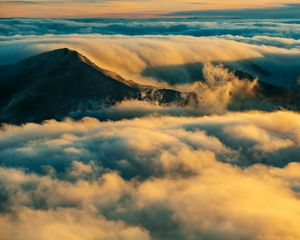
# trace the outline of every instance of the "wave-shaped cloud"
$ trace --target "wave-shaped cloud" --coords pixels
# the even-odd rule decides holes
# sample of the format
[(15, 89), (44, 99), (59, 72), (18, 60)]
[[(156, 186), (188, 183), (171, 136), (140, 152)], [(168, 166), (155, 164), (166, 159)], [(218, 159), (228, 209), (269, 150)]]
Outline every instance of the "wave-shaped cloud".
[(300, 117), (298, 113), (280, 111), (272, 113), (255, 112), (239, 113), (232, 113), (220, 116), (192, 117), (151, 117), (111, 122), (101, 122), (92, 118), (86, 118), (80, 121), (67, 120), (63, 122), (50, 120), (40, 124), (29, 123), (22, 126), (4, 125), (0, 131), (0, 183), (1, 187), (0, 206), (0, 232), (3, 239), (11, 239), (12, 234), (17, 239), (42, 239), (55, 238), (74, 239), (78, 238), (91, 239), (231, 239), (296, 239), (300, 237), (298, 225), (300, 208), (299, 189)]
[(297, 43), (291, 48), (286, 48), (279, 46), (265, 45), (266, 41), (279, 41), (276, 39), (256, 38), (252, 40), (247, 38), (231, 39), (212, 37), (204, 37), (200, 38), (185, 36), (142, 36), (132, 37), (117, 35), (111, 36), (94, 34), (86, 35), (58, 35), (1, 37), (1, 45), (0, 63), (5, 64), (14, 62), (27, 56), (48, 50), (64, 47), (68, 47), (72, 49), (77, 50), (88, 57), (101, 67), (109, 69), (118, 73), (124, 77), (141, 83), (154, 85), (162, 87), (170, 87), (170, 85), (186, 83), (192, 83), (198, 80), (202, 80), (202, 65), (207, 62), (223, 63), (232, 68), (240, 70), (269, 83), (285, 87), (298, 87), (297, 80), (300, 74), (298, 69), (300, 69), (299, 57), (300, 53)]

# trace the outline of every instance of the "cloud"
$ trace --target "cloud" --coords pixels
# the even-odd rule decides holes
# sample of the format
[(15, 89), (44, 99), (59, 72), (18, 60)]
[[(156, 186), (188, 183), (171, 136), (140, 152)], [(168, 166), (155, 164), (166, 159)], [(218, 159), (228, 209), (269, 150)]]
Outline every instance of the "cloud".
[(257, 84), (256, 80), (252, 81), (245, 79), (242, 80), (235, 76), (233, 73), (226, 69), (222, 65), (216, 66), (211, 65), (213, 64), (205, 64), (203, 70), (204, 79), (205, 79), (207, 83), (197, 82), (196, 90), (198, 98), (199, 104), (199, 109), (206, 109), (207, 112), (210, 112), (209, 109), (214, 109), (214, 113), (222, 113), (226, 112), (230, 104), (234, 103), (234, 98), (237, 97), (246, 98), (256, 94), (254, 89)]
[(299, 153), (300, 149), (300, 113), (281, 111), (270, 113), (258, 112), (232, 113), (221, 115), (197, 117), (150, 117), (127, 120), (102, 122), (92, 118), (86, 118), (80, 121), (68, 120), (61, 122), (50, 120), (40, 124), (29, 123), (22, 126), (3, 125), (0, 134), (0, 185), (2, 190), (0, 197), (0, 232), (3, 239), (11, 239), (12, 233), (15, 239), (34, 239), (60, 237), (66, 239), (195, 239), (297, 239), (300, 235), (298, 228), (300, 205)]
[(257, 35), (262, 36), (277, 37), (299, 39), (300, 35), (299, 26), (299, 21), (296, 19), (292, 20), (288, 19), (259, 19), (255, 18), (250, 20), (236, 19), (227, 18), (221, 21), (200, 19), (171, 18), (161, 19), (101, 19), (51, 19), (43, 18), (41, 19), (1, 19), (0, 22), (1, 35), (9, 36), (18, 35), (33, 35), (56, 34), (104, 34), (111, 35), (120, 34), (132, 36), (145, 35), (181, 35), (201, 37), (210, 36), (221, 36), (228, 35), (249, 37), (253, 37)]
[(215, 66), (208, 63), (203, 66), (203, 81), (198, 81), (192, 84), (185, 84), (181, 86), (174, 86), (184, 92), (193, 91), (196, 95), (196, 99), (186, 106), (181, 107), (176, 104), (171, 104), (162, 106), (159, 102), (150, 102), (134, 100), (126, 100), (109, 107), (105, 107), (101, 101), (92, 100), (81, 104), (76, 109), (67, 115), (76, 119), (80, 119), (87, 116), (94, 117), (103, 120), (117, 120), (127, 118), (132, 118), (152, 115), (153, 116), (164, 116), (168, 115), (177, 116), (194, 116), (206, 114), (221, 114), (230, 110), (249, 109), (254, 108), (255, 102), (257, 109), (276, 108), (275, 104), (271, 107), (271, 103), (267, 104), (260, 103), (259, 100), (255, 100), (256, 94), (256, 90), (258, 86), (257, 80), (240, 79), (232, 72), (220, 65)]
[(263, 82), (282, 87), (295, 90), (299, 89), (300, 65), (299, 57), (300, 52), (297, 40), (284, 38), (275, 38), (258, 36), (249, 38), (232, 36), (214, 37), (168, 36), (138, 36), (83, 34), (74, 34), (70, 35), (12, 36), (2, 36), (0, 47), (0, 62), (11, 63), (28, 56), (49, 50), (66, 47), (76, 50), (89, 58), (99, 66), (117, 73), (127, 79), (131, 79), (141, 84), (151, 85), (161, 88), (170, 88), (185, 92), (196, 92), (198, 101), (186, 109), (170, 106), (161, 109), (157, 106), (147, 105), (148, 109), (144, 107), (140, 107), (136, 101), (133, 106), (139, 108), (138, 112), (122, 103), (114, 107), (103, 108), (103, 104), (96, 101), (91, 101), (83, 103), (75, 110), (68, 114), (72, 117), (78, 119), (85, 116), (92, 116), (104, 120), (111, 119), (130, 118), (138, 116), (145, 116), (150, 114), (183, 116), (201, 114), (224, 113), (229, 110), (236, 111), (252, 109), (271, 110), (282, 108), (297, 109), (293, 102), (287, 103), (290, 99), (271, 98), (266, 100), (265, 95), (262, 99), (257, 87)]
[[(282, 99), (272, 98), (262, 101), (257, 87), (263, 82), (278, 86), (295, 90), (299, 89), (300, 65), (299, 59), (300, 53), (296, 40), (284, 38), (255, 37), (251, 38), (230, 36), (222, 37), (159, 36), (137, 36), (133, 37), (118, 35), (113, 36), (92, 34), (91, 35), (77, 34), (73, 35), (57, 35), (1, 37), (0, 52), (0, 62), (13, 62), (25, 57), (49, 50), (66, 47), (76, 50), (89, 58), (99, 66), (117, 73), (127, 79), (131, 79), (141, 84), (151, 85), (161, 88), (170, 88), (185, 92), (196, 92), (199, 101), (186, 109), (170, 106), (163, 108), (149, 104), (141, 107), (141, 103), (120, 103), (116, 106), (104, 109), (102, 104), (96, 101), (83, 103), (67, 115), (77, 119), (86, 116), (90, 116), (105, 120), (110, 119), (112, 120), (150, 115), (165, 115), (169, 114), (177, 116), (224, 113), (229, 110), (234, 111), (253, 109), (267, 110), (268, 111), (281, 108), (297, 109), (293, 102), (287, 104), (289, 98)], [(248, 79), (256, 78), (258, 82), (252, 80)], [(133, 107), (137, 107), (139, 111), (135, 111)], [(237, 71), (243, 74), (233, 73)], [(127, 106), (133, 104), (131, 108)]]
[[(259, 36), (248, 37), (238, 36), (232, 36), (228, 35), (226, 36), (222, 36), (226, 39), (230, 39), (232, 40), (244, 42), (257, 45), (265, 45), (279, 47), (279, 48), (296, 49), (300, 47), (300, 41), (299, 39), (287, 38), (279, 37)], [(285, 27), (284, 23), (281, 27)]]
[[(24, 167), (38, 172), (42, 172), (44, 165), (49, 165), (59, 172), (64, 172), (73, 161), (80, 160), (85, 163), (96, 160), (104, 169), (114, 169), (122, 172), (127, 179), (137, 176), (148, 177), (155, 171), (157, 175), (165, 174), (164, 163), (161, 157), (165, 151), (175, 154), (181, 149), (190, 148), (197, 150), (205, 149), (213, 152), (222, 161), (229, 162), (239, 165), (250, 165), (260, 162), (277, 166), (284, 166), (290, 162), (297, 161), (296, 155), (299, 151), (299, 136), (298, 127), (298, 114), (286, 112), (266, 113), (250, 113), (242, 114), (231, 113), (223, 116), (199, 117), (148, 117), (140, 119), (124, 120), (113, 122), (104, 122), (91, 118), (85, 118), (78, 122), (70, 120), (59, 122), (52, 120), (48, 121), (41, 125), (32, 123), (20, 126), (3, 125), (0, 138), (1, 148), (0, 157), (2, 165), (13, 167)], [(280, 125), (289, 122), (293, 122), (293, 124)], [(118, 151), (114, 151), (117, 147)]]
[(67, 240), (86, 239), (118, 239), (127, 240), (150, 239), (149, 233), (135, 226), (130, 227), (121, 222), (117, 222), (109, 221), (102, 217), (96, 216), (93, 214), (88, 214), (83, 211), (71, 209), (63, 209), (44, 211), (28, 209), (22, 207), (15, 218), (8, 216), (0, 216), (0, 224), (2, 227), (0, 231), (2, 239), (7, 240), (11, 239), (20, 240), (34, 240), (41, 239), (49, 240), (55, 238), (62, 238)]
[[(231, 40), (218, 37), (203, 37), (199, 38), (186, 36), (139, 36), (133, 37), (117, 35), (112, 36), (92, 34), (88, 35), (83, 34), (81, 35), (56, 35), (1, 37), (1, 46), (0, 63), (5, 64), (11, 63), (21, 59), (27, 56), (36, 54), (47, 50), (51, 50), (63, 47), (68, 47), (72, 49), (77, 50), (88, 57), (99, 66), (113, 71), (118, 73), (124, 77), (145, 84), (155, 85), (161, 87), (175, 87), (170, 85), (186, 83), (192, 83), (198, 80), (203, 80), (194, 77), (202, 77), (201, 67), (204, 63), (211, 62), (222, 63), (231, 68), (240, 70), (260, 79), (260, 80), (284, 87), (297, 87), (297, 80), (300, 74), (298, 70), (300, 65), (299, 60), (300, 51), (297, 47), (291, 48), (285, 48), (272, 46), (268, 46), (261, 44), (252, 44), (239, 41)], [(189, 64), (195, 64), (191, 68)]]
[(274, 8), (274, 7), (269, 8), (267, 7), (259, 8), (255, 8), (251, 7), (242, 9), (226, 9), (218, 10), (220, 9), (202, 10), (198, 11), (196, 10), (175, 12), (167, 15), (170, 16), (180, 16), (189, 17), (194, 16), (192, 17), (213, 18), (241, 18), (245, 19), (262, 18), (288, 18), (292, 19), (293, 18), (297, 18), (300, 6), (299, 2), (295, 0), (294, 4), (287, 4), (281, 7)]
[[(0, 235), (3, 240), (68, 239), (173, 239), (255, 239), (299, 239), (300, 203), (300, 113), (289, 111), (263, 112), (228, 112), (238, 108), (245, 102), (250, 109), (260, 104), (249, 100), (255, 92), (256, 82), (233, 73), (232, 69), (243, 71), (258, 79), (285, 87), (292, 86), (296, 89), (300, 74), (300, 53), (298, 20), (243, 20), (205, 21), (197, 19), (134, 20), (80, 19), (0, 19), (0, 64), (9, 64), (44, 51), (64, 47), (77, 50), (101, 66), (141, 83), (198, 92), (199, 105), (195, 108), (190, 106), (185, 108), (134, 101), (124, 101), (103, 109), (97, 102), (90, 102), (95, 108), (87, 110), (84, 103), (69, 115), (78, 120), (68, 119), (60, 121), (48, 120), (40, 124), (28, 123), (19, 126), (2, 124), (0, 130)], [(22, 1), (13, 1), (18, 5), (23, 5)], [(112, 1), (103, 4), (116, 4)]]

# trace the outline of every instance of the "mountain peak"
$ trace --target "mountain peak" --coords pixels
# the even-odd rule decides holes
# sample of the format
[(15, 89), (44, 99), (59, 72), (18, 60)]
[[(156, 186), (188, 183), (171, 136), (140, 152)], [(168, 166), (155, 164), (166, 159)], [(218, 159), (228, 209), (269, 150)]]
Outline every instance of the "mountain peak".
[(26, 59), (23, 61), (32, 61), (32, 60), (36, 61), (40, 61), (54, 62), (51, 60), (59, 61), (59, 64), (60, 62), (68, 60), (68, 61), (73, 60), (81, 60), (84, 58), (85, 60), (85, 57), (83, 56), (78, 52), (74, 50), (72, 50), (68, 48), (61, 48), (59, 49), (51, 50), (34, 56)]
[(67, 116), (71, 112), (81, 109), (88, 112), (91, 104), (93, 106), (111, 105), (126, 99), (144, 100), (158, 102), (161, 104), (171, 104), (185, 105), (195, 98), (192, 94), (183, 94), (177, 91), (168, 89), (158, 89), (153, 87), (140, 85), (132, 81), (124, 79), (116, 73), (101, 68), (96, 65), (87, 58), (76, 51), (66, 48), (62, 48), (43, 53), (26, 59), (16, 64), (4, 67), (0, 69), (0, 74), (2, 78), (0, 82), (0, 121), (19, 123), (30, 121), (40, 121), (53, 118), (61, 118)]
[(78, 51), (67, 48), (61, 48), (53, 50), (52, 50), (45, 52), (39, 55), (44, 56), (52, 56), (60, 58), (68, 57), (69, 58), (77, 59), (79, 58), (81, 60), (91, 62), (88, 58), (84, 56), (80, 53)]
[(80, 53), (75, 50), (70, 49), (66, 47), (65, 48), (61, 48), (48, 51), (40, 54), (40, 55), (44, 55), (55, 54), (62, 55), (64, 56), (73, 54), (74, 56), (76, 55), (80, 55), (78, 54)]
[(77, 51), (75, 50), (70, 49), (66, 47), (65, 48), (61, 48), (53, 50), (52, 52), (60, 52), (65, 54), (74, 52), (77, 53)]

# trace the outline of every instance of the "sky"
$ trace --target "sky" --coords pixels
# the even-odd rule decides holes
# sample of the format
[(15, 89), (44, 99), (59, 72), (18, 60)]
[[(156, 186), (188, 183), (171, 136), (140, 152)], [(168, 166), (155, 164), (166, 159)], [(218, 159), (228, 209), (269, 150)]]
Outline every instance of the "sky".
[(218, 0), (175, 0), (171, 1), (163, 0), (155, 0), (151, 1), (139, 0), (90, 0), (86, 1), (72, 0), (63, 1), (55, 0), (38, 0), (40, 1), (32, 0), (15, 1), (13, 0), (0, 0), (0, 17), (51, 17), (55, 18), (68, 17), (138, 17), (152, 17), (174, 15), (190, 15), (190, 12), (195, 13), (195, 11), (199, 11), (204, 14), (208, 11), (229, 10), (236, 10), (271, 9), (277, 8), (281, 13), (283, 8), (289, 8), (288, 12), (292, 12), (294, 11), (290, 4), (299, 4), (300, 0), (247, 0), (243, 1), (239, 0), (224, 1)]

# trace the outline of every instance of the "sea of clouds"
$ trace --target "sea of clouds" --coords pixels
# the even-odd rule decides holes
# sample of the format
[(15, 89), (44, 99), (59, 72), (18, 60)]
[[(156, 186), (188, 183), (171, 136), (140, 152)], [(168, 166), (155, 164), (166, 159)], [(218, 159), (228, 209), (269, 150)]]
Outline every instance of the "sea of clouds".
[(150, 19), (60, 19), (24, 19), (1, 19), (0, 25), (1, 35), (13, 36), (18, 34), (25, 35), (63, 34), (98, 34), (113, 35), (118, 34), (134, 36), (135, 35), (184, 35), (201, 37), (202, 36), (214, 36), (229, 35), (250, 37), (259, 35), (275, 37), (299, 38), (300, 34), (299, 26), (300, 22), (298, 18), (286, 19), (237, 19), (224, 18), (213, 20), (210, 18), (205, 19), (197, 18), (172, 18)]
[(299, 155), (300, 151), (300, 113), (280, 111), (271, 113), (255, 112), (238, 113), (201, 117), (149, 117), (126, 120), (102, 122), (93, 118), (86, 118), (80, 121), (66, 120), (62, 122), (50, 120), (40, 124), (29, 123), (22, 126), (4, 125), (0, 131), (0, 183), (1, 189), (0, 202), (0, 231), (2, 239), (52, 239), (56, 238), (67, 239), (296, 239), (300, 237), (298, 225), (300, 218), (300, 177)]
[(2, 240), (44, 240), (61, 239), (72, 240), (119, 239), (123, 240), (170, 239), (246, 239), (275, 240), (300, 238), (299, 224), (300, 220), (300, 113), (285, 110), (264, 112), (256, 111), (230, 112), (228, 108), (233, 97), (251, 95), (256, 81), (241, 80), (228, 70), (229, 66), (246, 71), (256, 78), (283, 87), (297, 87), (300, 81), (300, 39), (299, 20), (226, 20), (208, 21), (196, 19), (134, 20), (100, 20), (0, 19), (0, 64), (11, 64), (30, 56), (49, 50), (66, 47), (79, 51), (101, 67), (106, 68), (139, 83), (188, 91), (197, 91), (201, 104), (195, 108), (166, 107), (139, 101), (125, 101), (104, 109), (99, 110), (82, 119), (79, 111), (71, 114), (76, 120), (69, 118), (62, 121), (48, 120), (40, 124), (28, 123), (21, 125), (2, 124), (0, 130), (0, 235)]

